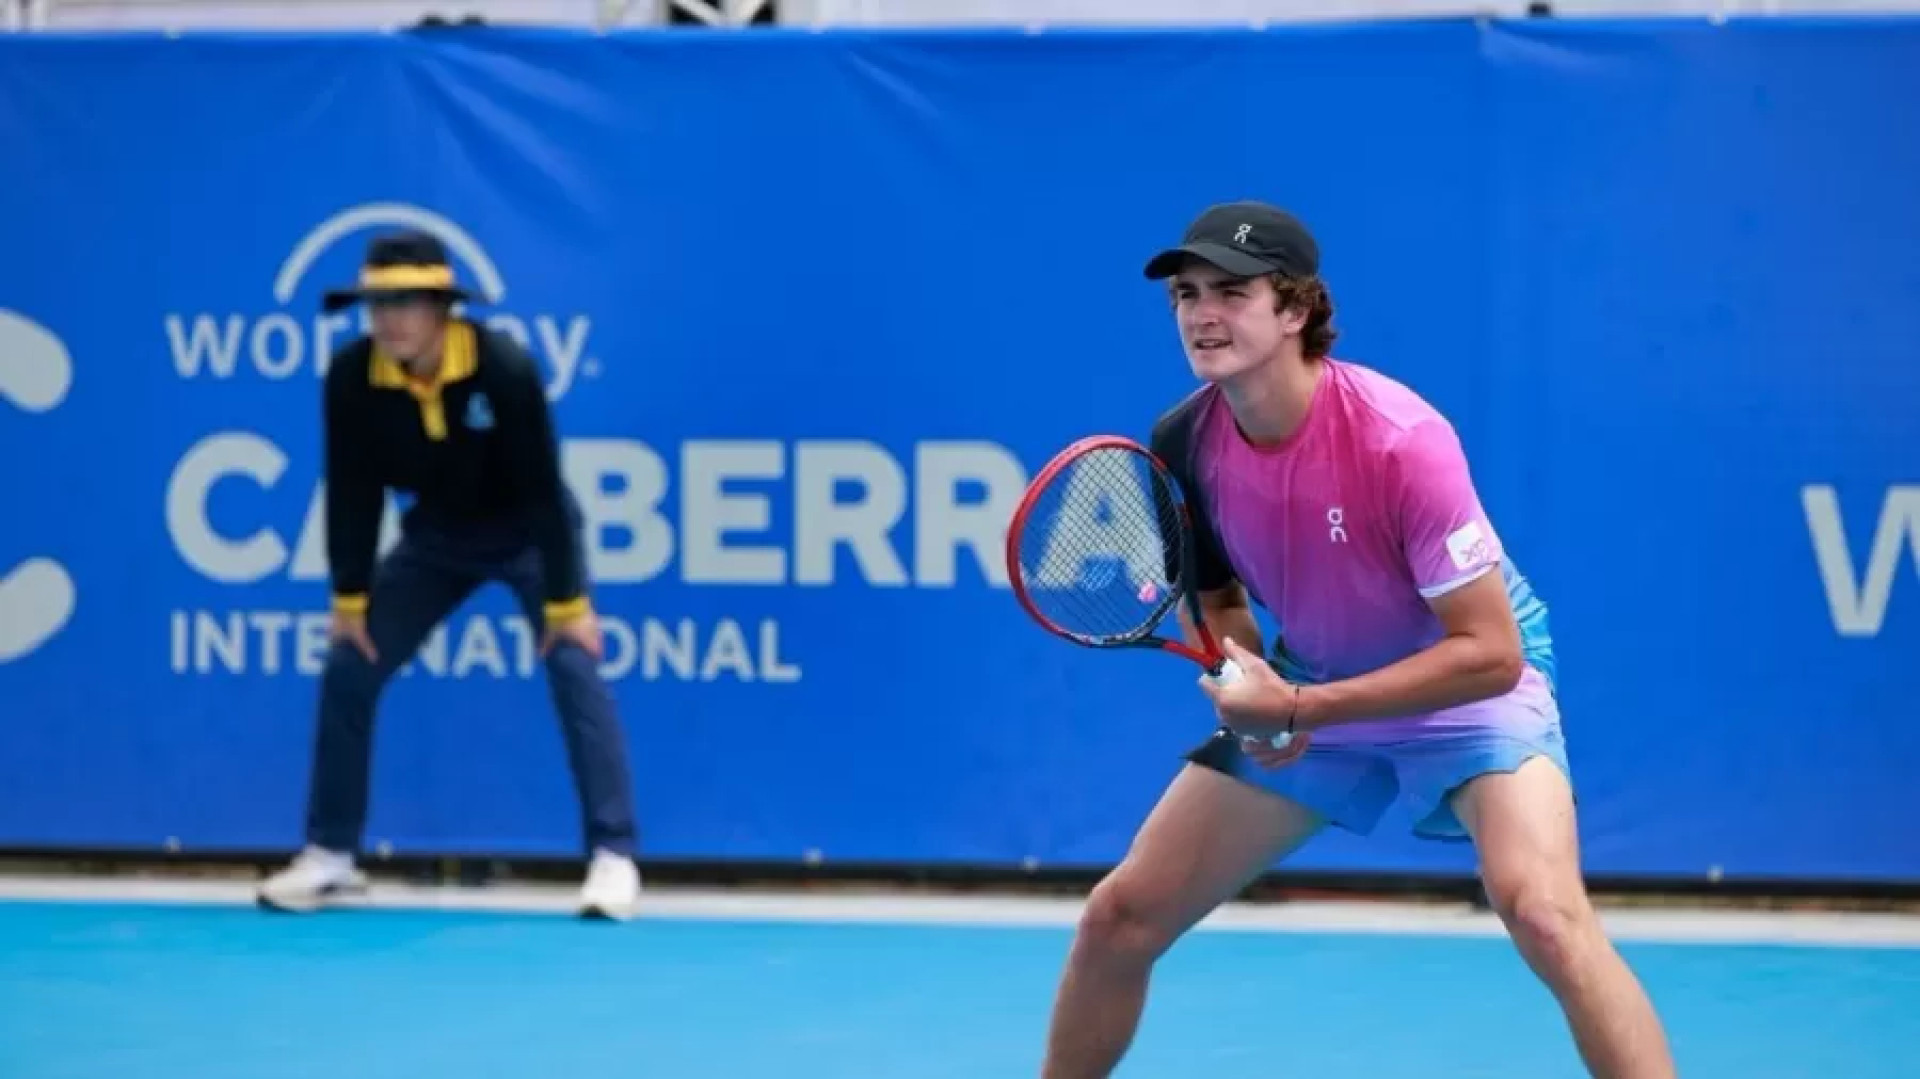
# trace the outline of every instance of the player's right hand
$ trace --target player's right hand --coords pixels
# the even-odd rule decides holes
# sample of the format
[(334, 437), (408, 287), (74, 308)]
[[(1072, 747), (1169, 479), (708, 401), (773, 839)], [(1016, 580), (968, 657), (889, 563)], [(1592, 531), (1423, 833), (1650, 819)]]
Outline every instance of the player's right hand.
[(1311, 734), (1301, 732), (1294, 734), (1285, 748), (1275, 749), (1269, 741), (1256, 737), (1241, 737), (1242, 750), (1259, 766), (1270, 770), (1280, 768), (1295, 762), (1304, 754), (1311, 740)]
[(377, 652), (367, 627), (366, 613), (346, 613), (335, 611), (332, 616), (330, 635), (333, 640), (347, 643), (358, 649), (370, 663), (378, 663)]

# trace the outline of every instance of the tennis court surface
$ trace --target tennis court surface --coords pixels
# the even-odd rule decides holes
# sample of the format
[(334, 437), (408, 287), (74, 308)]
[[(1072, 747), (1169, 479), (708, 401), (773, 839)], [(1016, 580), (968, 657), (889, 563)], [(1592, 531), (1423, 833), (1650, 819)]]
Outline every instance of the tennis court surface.
[[(12, 1079), (384, 1079), (594, 1076), (934, 1079), (1035, 1075), (1054, 982), (1071, 934), (1071, 902), (658, 893), (647, 916), (627, 925), (587, 924), (560, 915), (559, 894), (378, 892), (368, 907), (297, 918), (252, 910), (240, 885), (75, 888), (6, 884), (0, 907), (0, 1074)], [(1187, 938), (1162, 965), (1139, 1039), (1122, 1077), (1352, 1076), (1379, 1079), (1582, 1076), (1557, 1011), (1486, 916), (1461, 909), (1303, 904), (1230, 908)], [(1664, 1011), (1687, 1079), (1875, 1079), (1920, 1075), (1920, 919), (1886, 916), (1626, 913), (1609, 920)]]

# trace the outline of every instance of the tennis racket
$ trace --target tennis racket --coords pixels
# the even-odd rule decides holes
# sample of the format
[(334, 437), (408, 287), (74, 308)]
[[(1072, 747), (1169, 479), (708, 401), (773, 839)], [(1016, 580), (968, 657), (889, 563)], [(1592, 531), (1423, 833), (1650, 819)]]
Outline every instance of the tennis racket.
[[(1074, 442), (1038, 471), (1015, 510), (1006, 539), (1006, 557), (1012, 591), (1023, 608), (1046, 631), (1082, 646), (1099, 649), (1155, 649), (1181, 656), (1199, 665), (1217, 685), (1232, 684), (1244, 673), (1224, 654), (1202, 618), (1196, 588), (1195, 543), (1188, 512), (1173, 474), (1148, 449), (1122, 436), (1097, 436)], [(1158, 632), (1164, 619), (1182, 604), (1195, 631), (1198, 648)], [(1292, 736), (1283, 732), (1272, 739), (1274, 748), (1285, 748)]]

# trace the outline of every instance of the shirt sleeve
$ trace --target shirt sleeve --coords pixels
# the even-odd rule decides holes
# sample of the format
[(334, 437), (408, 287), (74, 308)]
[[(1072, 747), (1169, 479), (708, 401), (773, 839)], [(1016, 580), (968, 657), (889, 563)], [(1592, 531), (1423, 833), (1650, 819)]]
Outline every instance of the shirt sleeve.
[[(1194, 434), (1197, 413), (1190, 402), (1154, 424), (1149, 449), (1167, 468), (1180, 487), (1193, 537), (1194, 553), (1195, 590), (1201, 592), (1218, 590), (1232, 585), (1237, 578), (1222, 548), (1198, 483)], [(1175, 576), (1175, 567), (1169, 567), (1169, 578)]]
[(497, 392), (513, 488), (523, 509), (529, 515), (544, 574), (545, 618), (550, 623), (578, 616), (588, 611), (584, 567), (575, 536), (561, 472), (557, 433), (537, 364), (513, 342), (503, 339), (492, 346), (514, 351), (503, 364)]
[(1463, 449), (1453, 428), (1442, 422), (1427, 422), (1414, 427), (1396, 451), (1393, 490), (1404, 554), (1410, 574), (1424, 598), (1432, 600), (1456, 590), (1498, 568), (1503, 556), (1500, 541), (1478, 498)]
[(330, 365), (323, 392), (323, 425), (325, 484), (326, 541), (334, 609), (344, 613), (365, 612), (385, 504), (385, 488), (370, 465), (364, 436), (354, 430), (366, 420), (356, 389), (355, 371), (364, 382), (364, 366), (337, 355)]

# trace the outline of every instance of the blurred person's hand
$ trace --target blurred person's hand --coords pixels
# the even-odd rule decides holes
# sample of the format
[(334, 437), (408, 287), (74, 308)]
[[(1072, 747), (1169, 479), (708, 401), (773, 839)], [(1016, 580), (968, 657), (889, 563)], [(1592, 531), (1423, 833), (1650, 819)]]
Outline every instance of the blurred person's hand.
[(569, 641), (578, 645), (597, 662), (604, 658), (603, 639), (597, 615), (590, 611), (548, 626), (542, 641), (540, 653), (544, 658), (560, 642)]
[(361, 652), (370, 663), (378, 663), (377, 652), (368, 631), (365, 612), (351, 613), (336, 611), (332, 616), (330, 635), (331, 639), (351, 644)]

